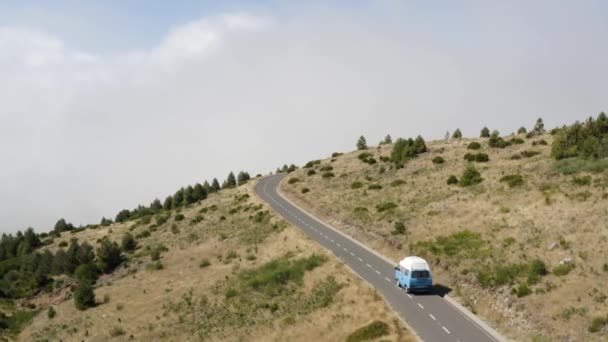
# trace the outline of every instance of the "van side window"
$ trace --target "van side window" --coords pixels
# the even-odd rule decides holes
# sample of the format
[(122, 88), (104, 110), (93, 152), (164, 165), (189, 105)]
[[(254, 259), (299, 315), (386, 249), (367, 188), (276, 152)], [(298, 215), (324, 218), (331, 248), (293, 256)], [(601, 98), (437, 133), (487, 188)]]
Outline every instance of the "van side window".
[(404, 275), (409, 276), (409, 270), (407, 269), (403, 269), (403, 271)]

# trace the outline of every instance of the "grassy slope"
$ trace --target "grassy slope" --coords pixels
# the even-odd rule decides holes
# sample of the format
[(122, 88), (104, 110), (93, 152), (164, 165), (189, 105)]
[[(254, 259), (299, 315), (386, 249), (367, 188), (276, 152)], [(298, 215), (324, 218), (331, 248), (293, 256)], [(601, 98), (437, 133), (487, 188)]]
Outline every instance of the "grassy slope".
[[(44, 295), (33, 300), (41, 309), (53, 305), (58, 314), (51, 321), (43, 310), (20, 335), (19, 340), (72, 340), (103, 341), (110, 339), (127, 340), (132, 335), (135, 340), (171, 340), (178, 341), (197, 340), (201, 337), (211, 340), (343, 340), (356, 329), (375, 320), (382, 320), (390, 325), (388, 339), (413, 342), (413, 337), (377, 294), (319, 246), (305, 238), (301, 233), (270, 213), (261, 215), (267, 208), (254, 197), (252, 189), (253, 183), (233, 190), (226, 190), (182, 211), (185, 220), (175, 222), (175, 210), (169, 220), (151, 233), (150, 237), (139, 239), (139, 249), (130, 256), (126, 266), (99, 280), (95, 291), (99, 305), (84, 312), (75, 309), (68, 289), (58, 290), (52, 295)], [(291, 283), (273, 288), (283, 291), (273, 297), (249, 288), (237, 288), (240, 293), (234, 298), (226, 299), (227, 290), (239, 282), (239, 274), (246, 270), (255, 269), (269, 261), (283, 257), (289, 253), (292, 261), (315, 254), (327, 256), (327, 260), (318, 267), (306, 272), (301, 283)], [(75, 238), (95, 244), (97, 240), (105, 236), (118, 241), (128, 229), (136, 234), (149, 229), (150, 224), (138, 224), (129, 222), (72, 234), (65, 234), (49, 248), (55, 249), (60, 241)], [(169, 249), (161, 255), (162, 270), (152, 270), (148, 247), (155, 248), (161, 244)], [(270, 304), (276, 299), (278, 305), (274, 312), (257, 307)], [(319, 286), (328, 283), (329, 276), (333, 276), (340, 288)], [(193, 224), (192, 219), (200, 215), (205, 219)], [(199, 266), (205, 258), (211, 263), (206, 267)], [(294, 313), (292, 303), (299, 303)], [(241, 304), (246, 300), (250, 301), (248, 307)], [(241, 198), (242, 194), (250, 194), (250, 198)], [(205, 213), (199, 212), (205, 207), (209, 210)], [(102, 304), (106, 296), (109, 302)], [(209, 209), (215, 205), (217, 210)]]
[[(525, 143), (501, 149), (488, 148), (486, 139), (468, 139), (430, 142), (430, 151), (407, 163), (405, 168), (397, 170), (388, 161), (370, 165), (357, 159), (360, 151), (345, 154), (331, 160), (326, 159), (316, 166), (316, 175), (307, 175), (309, 169), (301, 168), (287, 177), (301, 180), (290, 185), (287, 180), (281, 185), (282, 191), (296, 202), (348, 233), (395, 260), (412, 253), (423, 254), (432, 260), (437, 281), (454, 288), (452, 294), (471, 309), (495, 324), (503, 332), (512, 338), (523, 339), (581, 340), (606, 338), (606, 334), (588, 334), (587, 329), (592, 318), (607, 313), (608, 273), (604, 265), (608, 260), (608, 190), (608, 173), (589, 174), (592, 178), (591, 185), (575, 185), (572, 177), (556, 172), (549, 154), (552, 137), (546, 134), (539, 138), (525, 139)], [(572, 258), (575, 268), (566, 276), (546, 275), (530, 287), (532, 294), (519, 298), (510, 292), (527, 279), (519, 276), (509, 284), (489, 289), (480, 287), (476, 273), (488, 267), (528, 262), (535, 258), (541, 258), (550, 270), (565, 258)], [(468, 152), (489, 154), (489, 163), (475, 163), (484, 180), (480, 185), (467, 188), (445, 184), (450, 174), (460, 177), (466, 165), (463, 157)], [(465, 241), (448, 255), (427, 248), (416, 246), (417, 242), (448, 236), (464, 230), (479, 233), (483, 241), (480, 247)], [(524, 181), (522, 186), (511, 188), (498, 180), (508, 174), (522, 174)], [(380, 156), (390, 156), (391, 145), (367, 149), (378, 161)], [(391, 235), (395, 221), (403, 221), (407, 227), (407, 235)], [(537, 156), (515, 160), (510, 157), (525, 150), (542, 152)], [(376, 205), (393, 201), (398, 207), (393, 210), (378, 212)], [(336, 178), (323, 178), (320, 168), (331, 165)], [(466, 148), (471, 141), (479, 141), (483, 146), (477, 152)], [(548, 145), (532, 146), (532, 140), (546, 139)], [(447, 161), (443, 164), (432, 164), (432, 158), (441, 156)], [(383, 189), (370, 191), (368, 184), (379, 183)], [(351, 186), (356, 180), (364, 184), (362, 188), (352, 190)], [(402, 186), (390, 186), (396, 180), (406, 181)], [(303, 195), (303, 188), (311, 191)]]

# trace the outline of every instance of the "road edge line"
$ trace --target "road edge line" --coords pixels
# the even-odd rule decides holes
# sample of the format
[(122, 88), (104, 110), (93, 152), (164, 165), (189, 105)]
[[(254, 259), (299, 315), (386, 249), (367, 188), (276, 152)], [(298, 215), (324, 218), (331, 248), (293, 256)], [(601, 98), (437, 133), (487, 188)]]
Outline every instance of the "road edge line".
[[(446, 294), (442, 298), (463, 315), (477, 325), (491, 337), (500, 342), (506, 342), (509, 341), (480, 318), (473, 313), (450, 296)], [(317, 218), (317, 217), (293, 202), (284, 195), (280, 188), (280, 184), (285, 177), (283, 177), (277, 186), (276, 191), (279, 196), (292, 205), (306, 214), (317, 222), (341, 235), (380, 258), (386, 261), (387, 263), (395, 265), (396, 263), (383, 255), (360, 242), (349, 235), (333, 227)]]

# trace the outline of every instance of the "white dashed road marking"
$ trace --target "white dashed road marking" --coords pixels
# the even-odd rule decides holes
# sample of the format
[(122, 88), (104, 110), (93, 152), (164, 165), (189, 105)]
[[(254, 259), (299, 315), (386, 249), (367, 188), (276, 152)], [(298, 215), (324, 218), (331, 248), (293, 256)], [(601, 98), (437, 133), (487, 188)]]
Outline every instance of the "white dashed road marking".
[(436, 320), (436, 318), (431, 314), (428, 315), (434, 320)]
[(367, 265), (367, 267), (371, 268), (373, 267), (369, 264), (365, 264)]
[(406, 295), (410, 298), (414, 298), (409, 294)]
[(391, 280), (389, 278), (385, 277), (385, 278), (389, 283)]
[(381, 273), (377, 270), (374, 271), (378, 274), (381, 275)]
[(424, 307), (419, 303), (417, 303), (420, 308), (424, 309)]
[(443, 330), (445, 330), (448, 334), (452, 334), (451, 333), (446, 327), (442, 326)]
[(360, 258), (357, 259), (361, 262), (362, 262), (364, 261)]

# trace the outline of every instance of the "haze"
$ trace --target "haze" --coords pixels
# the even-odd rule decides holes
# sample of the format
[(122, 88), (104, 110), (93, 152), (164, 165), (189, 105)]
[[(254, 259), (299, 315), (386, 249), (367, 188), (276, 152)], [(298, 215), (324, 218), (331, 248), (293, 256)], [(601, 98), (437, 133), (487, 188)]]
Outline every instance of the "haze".
[(608, 7), (605, 2), (528, 1), (439, 3), (386, 1), (364, 2), (239, 2), (220, 5), (139, 1), (106, 1), (103, 5), (67, 1), (3, 1), (0, 7), (0, 231), (11, 232), (31, 226), (42, 232), (50, 229), (60, 216), (75, 224), (98, 223), (102, 216), (113, 217), (120, 209), (133, 207), (173, 193), (180, 186), (218, 177), (222, 181), (230, 170), (264, 174), (285, 163), (300, 164), (335, 152), (353, 150), (356, 138), (363, 133), (373, 145), (389, 132), (393, 137), (422, 135), (427, 139), (437, 139), (459, 127), (466, 136), (477, 136), (484, 125), (507, 134), (542, 117), (549, 129), (607, 110)]

